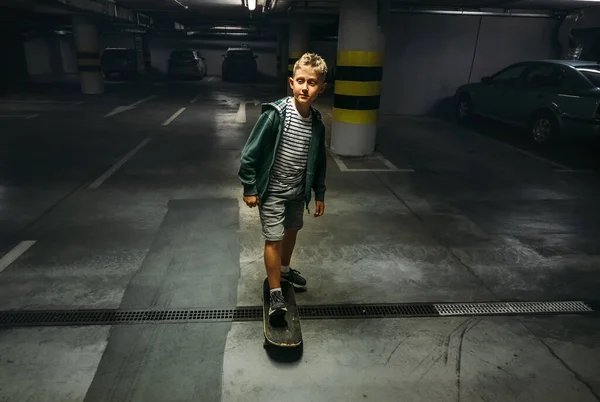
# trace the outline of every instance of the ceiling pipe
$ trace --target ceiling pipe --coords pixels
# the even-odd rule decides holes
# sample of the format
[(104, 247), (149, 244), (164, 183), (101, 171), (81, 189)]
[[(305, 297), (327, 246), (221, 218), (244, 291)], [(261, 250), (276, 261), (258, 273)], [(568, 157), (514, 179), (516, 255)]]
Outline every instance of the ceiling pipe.
[(492, 11), (470, 10), (465, 10), (461, 9), (457, 10), (431, 9), (406, 7), (408, 8), (394, 8), (390, 9), (390, 13), (395, 14), (427, 14), (450, 15), (488, 16), (509, 17), (538, 18), (556, 18), (556, 15), (552, 13), (532, 13), (505, 11)]

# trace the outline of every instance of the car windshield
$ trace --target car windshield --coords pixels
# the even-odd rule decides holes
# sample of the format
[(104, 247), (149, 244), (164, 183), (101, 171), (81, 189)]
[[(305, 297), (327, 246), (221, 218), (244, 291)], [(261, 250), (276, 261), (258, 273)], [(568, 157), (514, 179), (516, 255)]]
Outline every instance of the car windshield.
[(587, 78), (591, 81), (594, 86), (600, 87), (600, 66), (594, 65), (590, 65), (592, 66), (578, 66), (577, 69), (579, 71)]
[(251, 55), (253, 55), (250, 51), (246, 51), (240, 50), (242, 51), (229, 51), (227, 54), (227, 56), (233, 59), (243, 59), (252, 58), (253, 56)]
[(173, 52), (171, 56), (175, 59), (194, 59), (195, 57), (194, 53), (190, 51), (176, 51), (178, 52)]
[(126, 49), (108, 49), (104, 51), (103, 56), (104, 58), (109, 59), (114, 59), (118, 58), (127, 57), (130, 52)]

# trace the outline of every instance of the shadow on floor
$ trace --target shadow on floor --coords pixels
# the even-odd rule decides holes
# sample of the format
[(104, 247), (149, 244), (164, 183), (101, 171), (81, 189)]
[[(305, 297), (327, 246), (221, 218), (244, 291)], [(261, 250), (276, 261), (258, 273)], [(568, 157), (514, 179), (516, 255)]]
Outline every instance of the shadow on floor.
[(303, 355), (303, 344), (300, 344), (300, 346), (292, 348), (283, 348), (272, 345), (265, 346), (265, 350), (268, 356), (274, 361), (280, 363), (295, 363), (300, 361)]
[(539, 156), (567, 166), (574, 169), (589, 169), (600, 172), (600, 160), (596, 157), (600, 151), (600, 140), (580, 138), (565, 138), (555, 143), (544, 145), (536, 144), (529, 139), (527, 130), (479, 117), (473, 117), (469, 122), (459, 123), (456, 113), (456, 106), (452, 97), (447, 97), (439, 100), (428, 112), (427, 116), (444, 122), (463, 127), (468, 130), (504, 143)]

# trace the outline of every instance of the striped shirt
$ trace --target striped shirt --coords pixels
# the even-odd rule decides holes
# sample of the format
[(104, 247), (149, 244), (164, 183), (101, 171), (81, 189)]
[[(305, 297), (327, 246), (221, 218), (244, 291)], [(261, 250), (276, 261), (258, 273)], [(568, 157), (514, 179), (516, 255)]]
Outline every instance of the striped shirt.
[(305, 175), (308, 156), (309, 145), (312, 132), (312, 117), (305, 118), (300, 115), (296, 108), (292, 97), (288, 97), (285, 105), (286, 109), (284, 125), (284, 128), (271, 174), (271, 179), (268, 191), (285, 191), (302, 186)]

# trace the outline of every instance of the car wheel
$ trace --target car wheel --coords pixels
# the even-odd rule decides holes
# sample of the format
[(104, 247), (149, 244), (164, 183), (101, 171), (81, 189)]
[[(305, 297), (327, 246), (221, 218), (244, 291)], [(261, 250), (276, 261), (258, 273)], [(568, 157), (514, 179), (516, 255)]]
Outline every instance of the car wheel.
[(532, 120), (530, 127), (530, 138), (534, 144), (541, 145), (549, 144), (555, 140), (558, 135), (559, 128), (557, 119), (549, 112), (543, 112), (535, 115)]
[(459, 98), (457, 104), (457, 116), (460, 122), (468, 121), (472, 114), (472, 102), (470, 96), (466, 94), (462, 94)]

